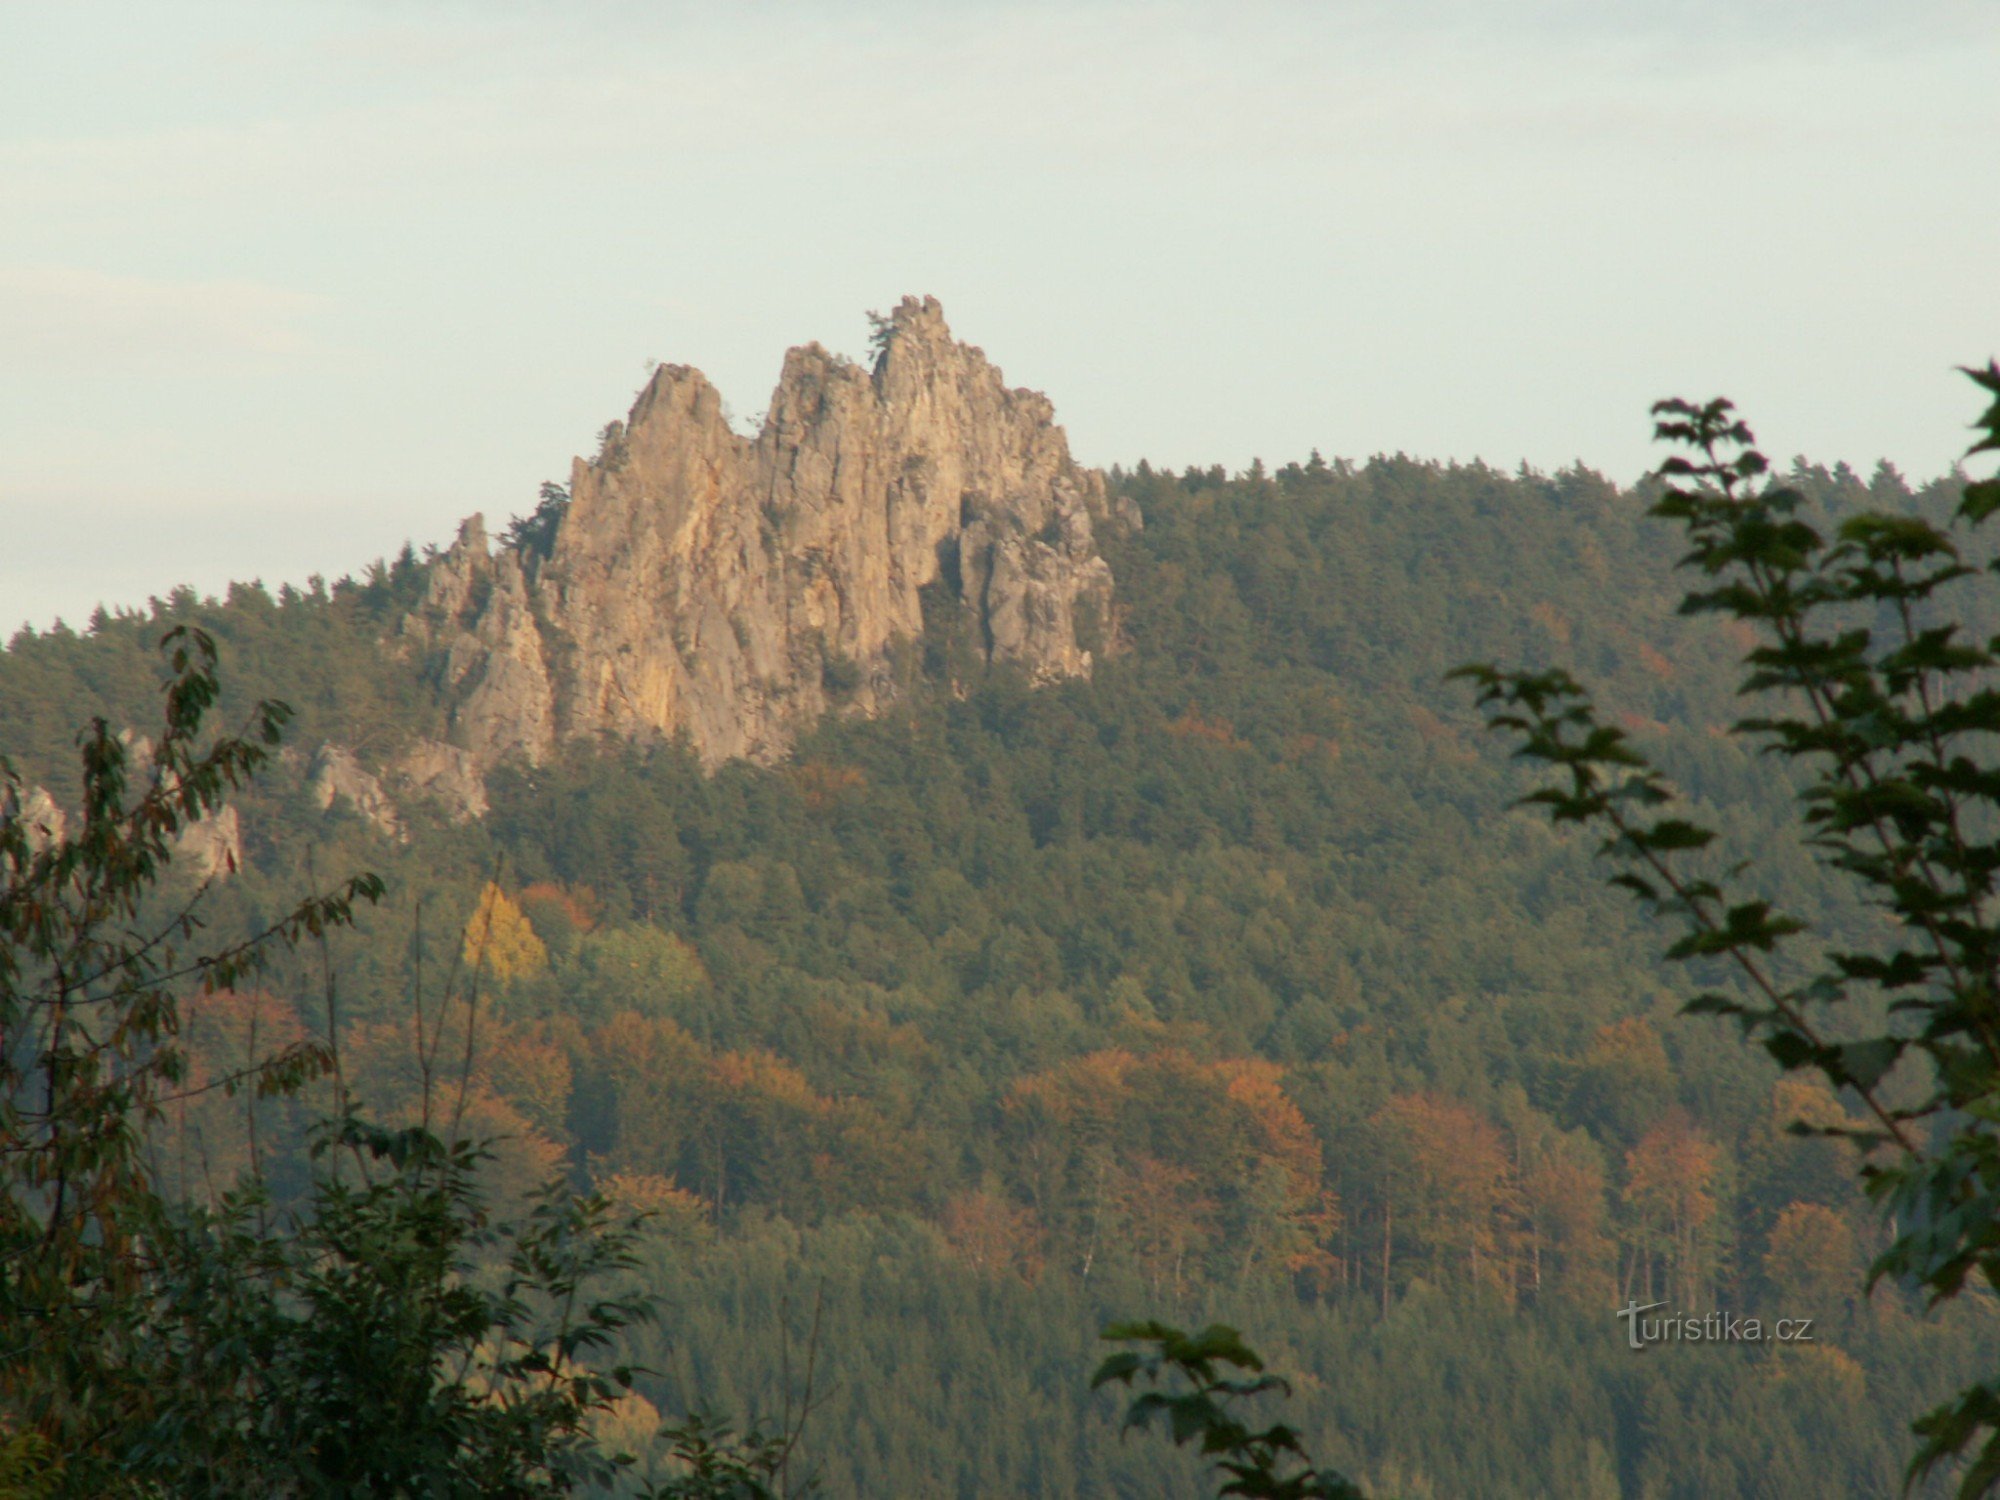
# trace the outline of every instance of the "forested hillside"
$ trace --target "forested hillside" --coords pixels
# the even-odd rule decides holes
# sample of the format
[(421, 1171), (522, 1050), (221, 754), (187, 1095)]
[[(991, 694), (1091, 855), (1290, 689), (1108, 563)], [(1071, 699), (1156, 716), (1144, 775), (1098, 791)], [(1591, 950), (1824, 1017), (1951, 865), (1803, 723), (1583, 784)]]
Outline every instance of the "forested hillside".
[[(1100, 538), (1119, 601), (1093, 679), (1036, 688), (983, 660), (941, 591), (892, 709), (822, 722), (781, 765), (703, 767), (689, 745), (607, 742), (492, 774), (482, 821), (413, 802), (396, 837), (308, 794), (305, 758), (325, 739), (377, 754), (439, 729), (434, 687), (396, 637), (429, 563), (412, 555), (326, 589), (171, 598), (76, 633), (18, 634), (0, 658), (0, 752), (62, 802), (73, 728), (93, 714), (143, 729), (155, 716), (153, 638), (191, 620), (215, 634), (234, 702), (275, 694), (298, 705), (297, 757), (239, 798), (247, 867), (217, 888), (217, 925), (256, 925), (305, 885), (358, 868), (381, 873), (391, 899), (262, 990), (196, 1002), (188, 1039), (210, 1071), (336, 1017), (347, 1082), (388, 1119), (415, 1110), (424, 1084), (412, 996), (454, 995), (446, 1060), (472, 1056), (467, 1128), (496, 1141), (489, 1190), (504, 1200), (559, 1172), (651, 1213), (645, 1275), (669, 1298), (668, 1338), (639, 1344), (653, 1406), (771, 1416), (798, 1399), (816, 1315), (808, 1454), (832, 1496), (1195, 1494), (1188, 1456), (1116, 1437), (1109, 1401), (1084, 1396), (1097, 1326), (1118, 1314), (1235, 1322), (1299, 1387), (1291, 1410), (1317, 1452), (1385, 1495), (1813, 1496), (1894, 1492), (1908, 1448), (1906, 1420), (1994, 1354), (1989, 1310), (1969, 1299), (1927, 1319), (1895, 1287), (1854, 1295), (1880, 1234), (1838, 1145), (1784, 1129), (1843, 1118), (1843, 1101), (1778, 1073), (1721, 1026), (1687, 1018), (1652, 937), (1592, 865), (1591, 846), (1508, 810), (1524, 783), (1446, 672), (1473, 656), (1574, 663), (1794, 906), (1860, 924), (1794, 846), (1784, 776), (1726, 736), (1739, 640), (1678, 616), (1671, 537), (1605, 479), (1385, 459), (1328, 465), (1317, 457), (1276, 471), (1113, 474), (1145, 526)], [(163, 1123), (157, 1159), (185, 1192), (212, 1193), (261, 1152), (281, 1187), (305, 1112), (214, 1094)], [(1613, 1308), (1628, 1300), (1818, 1320), (1811, 1345), (1629, 1349)], [(1797, 468), (1816, 504), (1948, 506), (1951, 488)]]

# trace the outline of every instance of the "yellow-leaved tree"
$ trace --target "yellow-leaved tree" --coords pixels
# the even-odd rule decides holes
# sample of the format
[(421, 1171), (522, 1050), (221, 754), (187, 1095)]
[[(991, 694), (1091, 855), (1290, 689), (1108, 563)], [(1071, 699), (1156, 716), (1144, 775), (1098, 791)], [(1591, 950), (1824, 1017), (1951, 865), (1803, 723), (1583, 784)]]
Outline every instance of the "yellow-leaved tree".
[(464, 931), (463, 960), (467, 968), (502, 984), (537, 973), (547, 967), (547, 949), (517, 904), (493, 882), (487, 882)]

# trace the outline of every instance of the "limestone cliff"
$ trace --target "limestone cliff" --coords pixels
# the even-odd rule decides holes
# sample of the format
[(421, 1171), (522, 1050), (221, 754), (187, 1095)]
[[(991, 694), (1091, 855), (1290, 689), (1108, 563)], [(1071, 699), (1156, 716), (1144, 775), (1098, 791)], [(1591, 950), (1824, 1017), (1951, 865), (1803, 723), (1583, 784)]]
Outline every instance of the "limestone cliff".
[(313, 760), (306, 784), (307, 793), (323, 811), (342, 804), (384, 835), (405, 838), (404, 809), (412, 797), (428, 799), (456, 822), (482, 817), (488, 809), (485, 788), (474, 757), (464, 749), (418, 737), (386, 766), (382, 777), (370, 772), (351, 749), (333, 742), (322, 745)]
[(718, 393), (697, 370), (662, 365), (592, 461), (574, 464), (569, 505), (546, 548), (492, 551), (477, 516), (434, 566), (426, 603), (405, 628), (429, 652), (450, 710), (453, 736), (482, 766), (516, 754), (540, 762), (562, 738), (687, 734), (704, 760), (780, 757), (800, 731), (831, 709), (872, 713), (895, 694), (894, 649), (923, 630), (920, 590), (938, 583), (965, 613), (970, 635), (991, 662), (1016, 666), (1037, 682), (1090, 674), (1093, 644), (1110, 638), (1112, 579), (1094, 536), (1107, 521), (1136, 525), (1135, 513), (1114, 514), (1100, 473), (1075, 465), (1045, 396), (1008, 387), (980, 350), (954, 341), (935, 300), (906, 298), (881, 328), (880, 355), (868, 370), (811, 345), (791, 350), (759, 435), (749, 439), (730, 429)]

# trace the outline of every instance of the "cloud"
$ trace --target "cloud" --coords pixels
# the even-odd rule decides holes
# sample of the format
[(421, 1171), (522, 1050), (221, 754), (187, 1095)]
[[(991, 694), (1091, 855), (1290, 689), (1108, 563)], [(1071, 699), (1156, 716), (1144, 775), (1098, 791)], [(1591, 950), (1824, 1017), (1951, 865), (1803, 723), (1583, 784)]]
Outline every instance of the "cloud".
[(306, 326), (325, 301), (321, 297), (252, 281), (221, 279), (187, 280), (119, 274), (63, 265), (0, 265), (0, 340), (13, 358), (36, 365), (93, 369), (129, 362), (222, 363), (297, 357), (311, 348)]

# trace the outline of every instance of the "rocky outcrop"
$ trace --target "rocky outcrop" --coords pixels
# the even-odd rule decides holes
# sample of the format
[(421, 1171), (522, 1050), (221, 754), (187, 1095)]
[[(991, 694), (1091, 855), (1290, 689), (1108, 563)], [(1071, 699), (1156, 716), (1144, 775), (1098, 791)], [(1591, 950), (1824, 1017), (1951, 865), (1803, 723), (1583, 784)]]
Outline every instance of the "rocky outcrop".
[[(228, 877), (240, 870), (244, 859), (240, 816), (233, 805), (224, 805), (214, 812), (183, 825), (172, 840), (171, 857), (186, 864), (201, 880)], [(0, 819), (23, 827), (28, 852), (36, 855), (64, 841), (70, 818), (45, 788), (37, 786), (0, 795)], [(150, 766), (152, 742), (127, 730), (119, 737), (135, 760)]]
[(483, 817), (488, 810), (487, 792), (474, 755), (464, 749), (429, 739), (417, 739), (399, 755), (388, 770), (393, 782), (402, 792), (434, 800), (452, 820), (461, 822)]
[(1045, 396), (1009, 387), (980, 351), (952, 339), (936, 301), (906, 299), (882, 325), (879, 357), (867, 370), (813, 345), (791, 350), (760, 433), (751, 439), (732, 431), (715, 388), (690, 367), (661, 366), (593, 461), (573, 465), (569, 506), (546, 549), (492, 549), (476, 515), (434, 565), (426, 601), (404, 629), (427, 652), (449, 710), (453, 739), (482, 766), (515, 754), (538, 763), (563, 739), (686, 735), (705, 761), (778, 758), (804, 728), (828, 711), (875, 712), (897, 692), (896, 649), (924, 630), (923, 591), (937, 584), (989, 662), (1016, 667), (1036, 682), (1086, 675), (1112, 634), (1112, 576), (1095, 543), (1105, 523), (1136, 524), (1136, 513), (1114, 514), (1101, 474), (1075, 465)]
[(475, 514), (462, 523), (457, 540), (434, 564), (423, 611), (413, 618), (407, 630), (441, 653), (441, 687), (452, 707), (453, 731), (464, 748), (489, 765), (516, 751), (535, 763), (546, 758), (553, 746), (555, 730), (552, 682), (541, 635), (531, 607), (520, 555), (512, 552), (490, 553), (482, 515)]
[(68, 827), (68, 817), (45, 788), (34, 786), (22, 791), (0, 787), (0, 818), (8, 822), (17, 822), (24, 831), (27, 848), (32, 853), (39, 853), (63, 841)]
[(387, 837), (404, 838), (404, 813), (383, 778), (407, 801), (412, 796), (435, 801), (454, 822), (482, 817), (488, 809), (485, 785), (473, 754), (461, 748), (422, 738), (415, 740), (378, 775), (367, 770), (352, 750), (332, 742), (322, 746), (315, 756), (307, 782), (308, 794), (323, 811), (341, 803)]
[(200, 879), (207, 880), (235, 875), (241, 868), (244, 859), (240, 819), (235, 806), (225, 805), (216, 811), (184, 826), (176, 837), (173, 849), (174, 857), (189, 864)]
[(363, 767), (352, 751), (342, 746), (330, 743), (321, 747), (314, 759), (307, 781), (307, 792), (321, 810), (330, 810), (339, 802), (381, 832), (393, 838), (401, 835), (401, 822), (396, 808), (381, 780)]

